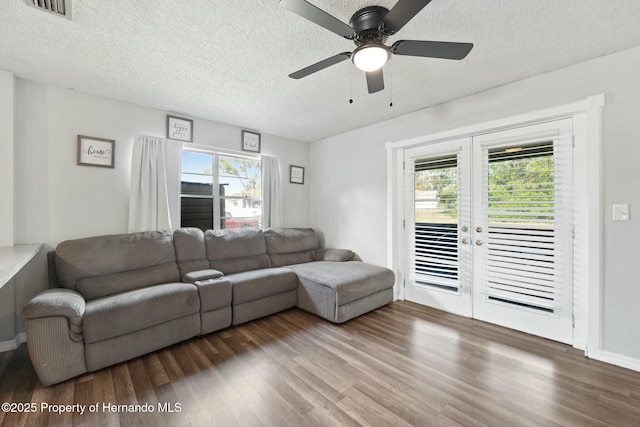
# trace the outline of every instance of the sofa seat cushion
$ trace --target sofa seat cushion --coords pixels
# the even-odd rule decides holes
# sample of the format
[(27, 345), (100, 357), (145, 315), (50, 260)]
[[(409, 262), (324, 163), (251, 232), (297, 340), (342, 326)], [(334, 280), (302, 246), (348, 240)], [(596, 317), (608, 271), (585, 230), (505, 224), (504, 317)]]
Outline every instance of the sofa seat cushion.
[(296, 290), (298, 282), (296, 274), (290, 270), (282, 268), (270, 268), (266, 269), (256, 270), (224, 276), (232, 282), (233, 304), (236, 305), (256, 300), (292, 290)]
[(93, 300), (87, 303), (83, 320), (83, 330), (86, 343), (91, 343), (131, 333), (192, 314), (199, 313), (200, 307), (198, 290), (193, 284), (181, 283), (168, 283), (134, 290)]
[(330, 288), (336, 293), (336, 306), (344, 305), (376, 293), (393, 287), (395, 280), (394, 273), (387, 268), (356, 261), (341, 262), (323, 261), (319, 261), (285, 267), (295, 272), (303, 286), (322, 286)]

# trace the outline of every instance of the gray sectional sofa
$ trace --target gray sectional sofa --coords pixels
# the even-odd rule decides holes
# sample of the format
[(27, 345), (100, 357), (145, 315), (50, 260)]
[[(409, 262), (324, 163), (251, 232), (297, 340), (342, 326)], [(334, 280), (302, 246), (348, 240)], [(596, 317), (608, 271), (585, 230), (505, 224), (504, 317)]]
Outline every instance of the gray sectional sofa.
[(240, 229), (203, 232), (194, 228), (182, 228), (172, 234), (160, 231), (94, 237), (61, 242), (49, 258), (51, 288), (34, 297), (22, 310), (26, 325), (28, 351), (35, 370), (44, 385), (50, 385), (136, 357), (193, 337), (206, 334), (297, 306), (335, 323), (341, 323), (391, 302), (393, 298), (394, 273), (388, 269), (354, 260), (355, 254), (348, 250), (319, 248), (317, 234), (311, 229)]

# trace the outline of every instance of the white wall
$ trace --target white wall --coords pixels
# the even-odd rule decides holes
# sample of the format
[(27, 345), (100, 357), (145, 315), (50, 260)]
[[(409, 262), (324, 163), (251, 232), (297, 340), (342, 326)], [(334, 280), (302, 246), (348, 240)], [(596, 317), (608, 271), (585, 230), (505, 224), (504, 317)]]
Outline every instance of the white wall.
[[(131, 151), (134, 134), (138, 133), (165, 137), (167, 112), (151, 108), (22, 79), (16, 79), (16, 95), (15, 194), (16, 204), (15, 239), (17, 243), (31, 243), (44, 242), (53, 247), (62, 240), (96, 235), (127, 232)], [(309, 144), (275, 136), (262, 134), (262, 153), (280, 158), (283, 165), (284, 226), (309, 226), (309, 186), (290, 186), (287, 177), (289, 163), (309, 167)], [(116, 143), (115, 156), (115, 169), (80, 166), (76, 165), (77, 134), (113, 139)], [(240, 151), (241, 128), (195, 118), (194, 123), (194, 143)]]
[(0, 246), (11, 246), (14, 242), (14, 170), (13, 166), (14, 148), (14, 91), (15, 83), (14, 74), (0, 70)]
[[(635, 306), (640, 300), (638, 249), (640, 238), (640, 214), (634, 215), (636, 209), (640, 210), (640, 128), (637, 123), (640, 118), (640, 46), (553, 72), (503, 86), (357, 130), (313, 143), (311, 149), (311, 224), (324, 232), (327, 246), (348, 247), (359, 253), (364, 260), (379, 264), (386, 264), (386, 152), (384, 147), (385, 141), (402, 140), (582, 100), (599, 93), (606, 93), (606, 104), (603, 111), (603, 244), (603, 350), (640, 360), (640, 310)], [(631, 207), (631, 222), (612, 222), (611, 205), (615, 203), (629, 203)]]

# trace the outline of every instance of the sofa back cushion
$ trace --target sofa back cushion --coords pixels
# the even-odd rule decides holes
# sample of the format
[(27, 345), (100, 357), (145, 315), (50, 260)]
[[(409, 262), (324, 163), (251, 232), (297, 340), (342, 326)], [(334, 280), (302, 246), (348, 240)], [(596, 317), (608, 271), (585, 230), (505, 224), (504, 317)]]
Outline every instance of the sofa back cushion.
[(242, 228), (238, 229), (216, 230), (207, 230), (205, 233), (205, 239), (207, 256), (210, 264), (210, 268), (221, 271), (225, 274), (230, 274), (265, 268), (269, 268), (271, 265), (266, 250), (265, 240), (262, 230), (250, 228)]
[(77, 291), (89, 300), (157, 284), (180, 281), (180, 277), (171, 233), (163, 231), (152, 231), (139, 233), (101, 236), (65, 241), (57, 245), (55, 261), (58, 281), (63, 287)]
[(198, 228), (190, 228), (181, 228), (176, 230), (173, 235), (173, 239), (176, 253), (176, 258), (180, 272), (183, 277), (190, 272), (209, 269), (209, 263), (207, 256), (205, 242), (204, 232)]
[(318, 248), (318, 241), (317, 236), (314, 230), (310, 228), (271, 228), (264, 231), (264, 234), (267, 248), (267, 252), (271, 261), (271, 266), (276, 267), (305, 263), (315, 261), (316, 251)]

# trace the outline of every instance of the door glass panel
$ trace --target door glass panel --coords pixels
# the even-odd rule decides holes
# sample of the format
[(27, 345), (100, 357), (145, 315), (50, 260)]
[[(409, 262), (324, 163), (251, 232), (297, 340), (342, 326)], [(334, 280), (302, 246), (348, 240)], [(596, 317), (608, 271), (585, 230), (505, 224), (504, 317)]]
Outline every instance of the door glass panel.
[(554, 206), (554, 168), (553, 141), (528, 145), (488, 149), (488, 176), (487, 185), (488, 207), (487, 216), (489, 227), (488, 232), (487, 277), (488, 299), (552, 313), (556, 309)]
[(451, 291), (458, 291), (458, 225), (458, 168), (456, 155), (443, 156), (416, 160), (414, 166), (414, 192), (415, 232), (414, 236), (415, 254), (414, 271), (416, 275), (416, 284), (434, 287)]

